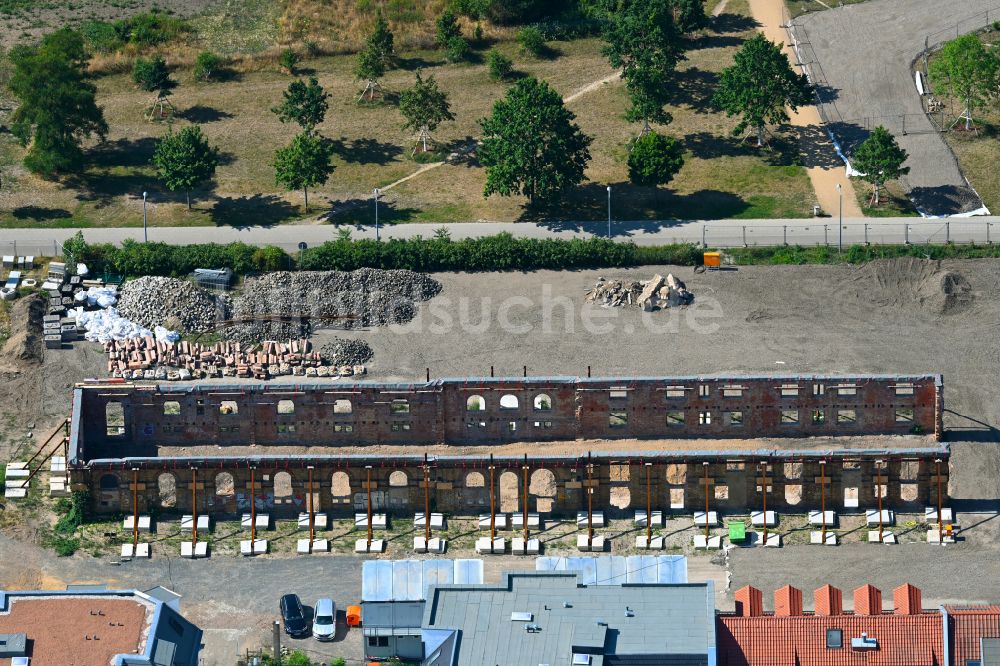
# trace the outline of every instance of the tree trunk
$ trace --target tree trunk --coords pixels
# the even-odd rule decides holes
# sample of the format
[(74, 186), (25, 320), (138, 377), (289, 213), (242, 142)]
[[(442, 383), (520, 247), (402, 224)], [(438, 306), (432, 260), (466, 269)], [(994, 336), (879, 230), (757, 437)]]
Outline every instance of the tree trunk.
[(757, 147), (763, 147), (764, 143), (764, 136), (765, 130), (763, 126), (759, 126), (756, 128), (757, 142)]
[(969, 106), (967, 103), (965, 110), (965, 129), (966, 131), (970, 130), (971, 126), (971, 111)]
[(186, 190), (187, 208), (190, 212), (191, 209), (190, 192)]
[(302, 189), (304, 190), (305, 208), (305, 209), (307, 213), (309, 212), (308, 195), (308, 190), (306, 186)]
[(874, 184), (875, 191), (874, 196), (875, 206), (878, 206), (880, 203), (880, 184), (877, 180)]

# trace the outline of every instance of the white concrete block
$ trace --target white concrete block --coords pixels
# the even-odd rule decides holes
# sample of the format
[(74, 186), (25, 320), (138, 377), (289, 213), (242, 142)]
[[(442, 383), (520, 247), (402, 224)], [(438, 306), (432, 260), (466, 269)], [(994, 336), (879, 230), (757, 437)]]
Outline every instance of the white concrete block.
[[(891, 532), (884, 530), (882, 535), (881, 542), (887, 544), (893, 544), (897, 543), (897, 537)], [(868, 541), (871, 543), (876, 543), (880, 542), (878, 530), (870, 530), (868, 533)]]
[(429, 541), (427, 547), (429, 553), (443, 554), (446, 550), (447, 540), (439, 537), (432, 537)]
[(751, 522), (752, 526), (763, 527), (761, 526), (773, 527), (777, 525), (777, 515), (775, 511), (768, 510), (766, 513), (762, 511), (751, 511)]
[[(866, 510), (866, 521), (869, 526), (879, 524), (879, 518), (880, 512), (876, 509)], [(888, 509), (883, 509), (881, 512), (881, 521), (883, 525), (890, 525), (894, 524), (895, 517), (894, 512)]]
[[(147, 515), (138, 515), (138, 532), (142, 533), (145, 532), (147, 533), (151, 531), (151, 517)], [(123, 528), (128, 531), (132, 531), (133, 529), (134, 516), (130, 515), (124, 518), (123, 524)]]
[(188, 558), (202, 558), (207, 557), (208, 552), (207, 548), (208, 546), (207, 542), (203, 542), (199, 541), (197, 544), (193, 544), (189, 541), (185, 541), (181, 543), (181, 556)]
[(530, 538), (526, 540), (521, 537), (512, 538), (511, 553), (519, 555), (538, 555), (540, 552), (540, 541), (535, 538)]
[(413, 540), (413, 548), (414, 552), (419, 553), (426, 553), (428, 550), (427, 539), (423, 536), (416, 536)]
[(242, 556), (254, 556), (268, 553), (268, 541), (265, 539), (256, 539), (254, 540), (242, 540), (240, 543), (240, 551)]
[(693, 542), (695, 549), (720, 549), (722, 540), (720, 536), (710, 536), (706, 538), (704, 534), (694, 535)]
[(849, 498), (845, 497), (844, 502), (844, 508), (859, 508), (859, 502), (858, 498)]
[[(938, 523), (937, 509), (936, 507), (925, 507), (925, 523)], [(947, 507), (942, 507), (941, 512), (941, 521), (945, 523), (953, 523), (953, 513), (951, 508)]]
[[(328, 526), (328, 517), (326, 513), (314, 513), (313, 518), (313, 526), (314, 530), (326, 530)], [(298, 530), (309, 530), (309, 513), (300, 513), (298, 519)]]
[(824, 543), (823, 534), (822, 530), (810, 532), (810, 544), (825, 545), (837, 545), (837, 534), (833, 532), (827, 531), (825, 537), (825, 544)]
[(6, 479), (18, 479), (27, 478), (31, 473), (30, 469), (24, 468), (8, 468), (6, 472)]
[(837, 515), (835, 511), (829, 510), (822, 512), (818, 510), (813, 510), (808, 513), (809, 524), (814, 525), (823, 525), (824, 517), (826, 526), (835, 526), (837, 519)]
[[(511, 519), (513, 529), (523, 529), (524, 523), (524, 516), (521, 512), (512, 514)], [(540, 518), (538, 513), (528, 513), (528, 528), (537, 528), (540, 524)]]
[(577, 535), (577, 546), (580, 551), (603, 552), (608, 542), (606, 536), (598, 534), (595, 534), (592, 539), (588, 540), (587, 534)]
[[(605, 526), (605, 520), (603, 511), (593, 511), (591, 521), (594, 528), (601, 528)], [(577, 526), (585, 529), (588, 525), (588, 514), (585, 510), (577, 513)]]
[(255, 520), (257, 530), (258, 529), (268, 529), (270, 526), (270, 514), (258, 513), (254, 516), (248, 513), (242, 515), (241, 526), (245, 529), (249, 529), (251, 526), (251, 520)]
[[(381, 513), (373, 513), (371, 517), (372, 529), (375, 530), (383, 530), (387, 529), (388, 521), (387, 514)], [(368, 526), (368, 517), (367, 513), (355, 513), (355, 527), (358, 529), (363, 529), (367, 530)]]
[[(494, 516), (495, 529), (507, 529), (508, 525), (508, 517), (506, 514), (498, 513)], [(480, 514), (478, 524), (480, 530), (490, 530), (490, 514)]]
[(774, 533), (768, 533), (766, 541), (763, 545), (766, 547), (782, 547), (782, 535)]
[(325, 539), (313, 539), (310, 549), (310, 539), (297, 539), (297, 552), (300, 554), (306, 554), (324, 552), (329, 552), (329, 541)]
[[(430, 514), (431, 518), (431, 525), (432, 529), (442, 529), (444, 526), (444, 515), (441, 513), (432, 513)], [(425, 527), (424, 512), (419, 512), (415, 514), (413, 525), (419, 528)]]
[(8, 499), (18, 499), (25, 498), (27, 494), (27, 488), (23, 488), (11, 487), (9, 486), (5, 488), (4, 496)]
[(637, 535), (635, 538), (635, 545), (637, 549), (652, 550), (662, 550), (665, 546), (665, 539), (663, 536), (655, 535), (652, 536), (648, 543), (646, 535)]
[[(647, 525), (646, 509), (639, 509), (635, 511), (634, 524), (638, 527), (646, 527)], [(663, 525), (663, 512), (658, 510), (653, 510), (651, 513), (652, 526), (659, 527)]]
[(953, 534), (949, 536), (946, 532), (940, 534), (937, 528), (933, 528), (928, 530), (927, 531), (927, 543), (935, 544), (944, 543), (944, 544), (955, 543), (955, 538)]
[(6, 466), (8, 475), (12, 469), (27, 469), (27, 462), (23, 461), (10, 461)]
[(355, 553), (382, 553), (385, 549), (385, 541), (381, 539), (373, 539), (369, 545), (366, 539), (358, 539), (355, 544)]
[(504, 554), (506, 547), (506, 542), (504, 538), (498, 537), (491, 542), (490, 537), (481, 537), (476, 540), (476, 546), (475, 546), (477, 553), (486, 554), (492, 553), (495, 554)]
[[(210, 519), (208, 515), (199, 515), (197, 519), (197, 528), (199, 532), (204, 531), (208, 531), (210, 527)], [(194, 522), (192, 515), (183, 515), (181, 521), (181, 529), (184, 531), (190, 531)], [(249, 517), (247, 517), (245, 527), (249, 527)]]
[[(693, 514), (694, 525), (704, 527), (706, 524), (706, 512), (702, 511), (698, 511)], [(709, 511), (707, 514), (707, 524), (710, 526), (714, 526), (718, 525), (718, 515), (716, 511)]]

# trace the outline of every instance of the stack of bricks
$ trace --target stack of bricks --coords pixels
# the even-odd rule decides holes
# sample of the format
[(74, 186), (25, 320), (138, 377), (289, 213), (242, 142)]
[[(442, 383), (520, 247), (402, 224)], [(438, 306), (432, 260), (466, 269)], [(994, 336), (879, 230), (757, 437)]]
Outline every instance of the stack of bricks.
[(225, 377), (264, 379), (284, 375), (319, 377), (365, 375), (365, 366), (328, 367), (318, 351), (313, 350), (311, 342), (305, 339), (290, 340), (286, 343), (269, 341), (247, 348), (239, 342), (220, 342), (206, 345), (185, 341), (173, 343), (157, 341), (150, 336), (109, 342), (104, 345), (108, 358), (108, 372), (111, 377), (130, 379), (179, 380)]

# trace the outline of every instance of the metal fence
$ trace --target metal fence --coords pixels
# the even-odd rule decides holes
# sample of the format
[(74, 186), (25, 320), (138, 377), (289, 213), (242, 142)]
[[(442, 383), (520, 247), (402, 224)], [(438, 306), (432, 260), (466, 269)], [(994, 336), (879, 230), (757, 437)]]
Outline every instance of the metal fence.
[(61, 242), (54, 240), (42, 240), (10, 241), (0, 240), (0, 254), (7, 256), (19, 256), (52, 257), (61, 256), (63, 251)]
[(991, 229), (998, 223), (972, 220), (952, 220), (916, 221), (911, 223), (885, 222), (846, 223), (842, 226), (828, 219), (800, 224), (739, 225), (725, 224), (716, 225), (706, 224), (701, 227), (702, 237), (695, 241), (706, 247), (735, 247), (792, 245), (836, 247), (842, 243), (844, 247), (859, 244), (874, 244), (897, 245), (992, 244), (994, 240), (1000, 240), (1000, 230)]

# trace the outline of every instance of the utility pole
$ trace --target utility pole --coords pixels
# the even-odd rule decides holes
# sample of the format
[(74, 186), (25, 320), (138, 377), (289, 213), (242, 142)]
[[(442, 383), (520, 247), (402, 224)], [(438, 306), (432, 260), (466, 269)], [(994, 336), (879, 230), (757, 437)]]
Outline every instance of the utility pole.
[(839, 239), (838, 244), (839, 248), (839, 252), (843, 252), (843, 219), (842, 215), (843, 205), (843, 191), (842, 184), (838, 183), (836, 187), (839, 195), (839, 210), (838, 215), (839, 225), (838, 223)]
[(612, 236), (612, 229), (611, 206), (611, 198), (612, 188), (609, 184), (606, 189), (607, 189), (607, 195), (608, 223), (608, 238), (610, 239)]
[(144, 242), (148, 242), (147, 223), (147, 193), (145, 190), (142, 194), (143, 198), (143, 222)]
[(379, 188), (374, 188), (373, 191), (374, 201), (375, 225), (376, 241), (380, 240), (379, 230), (378, 215), (378, 198), (380, 194)]

